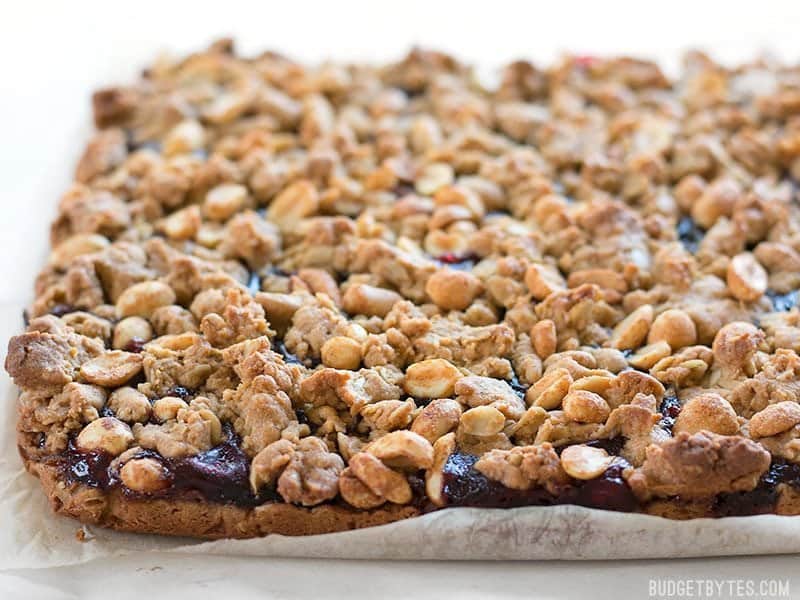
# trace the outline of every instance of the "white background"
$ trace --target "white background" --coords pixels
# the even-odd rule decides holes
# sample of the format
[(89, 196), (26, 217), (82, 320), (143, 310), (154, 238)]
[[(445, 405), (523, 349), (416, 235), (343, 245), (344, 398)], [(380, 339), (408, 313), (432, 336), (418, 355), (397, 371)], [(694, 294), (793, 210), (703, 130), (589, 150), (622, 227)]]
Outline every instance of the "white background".
[[(326, 58), (379, 61), (398, 57), (413, 44), (433, 46), (489, 68), (518, 57), (546, 63), (565, 51), (604, 54), (622, 52), (655, 58), (674, 71), (683, 49), (696, 46), (729, 63), (767, 50), (791, 62), (800, 62), (800, 1), (729, 2), (693, 0), (603, 2), (490, 0), (481, 2), (424, 0), (307, 2), (298, 0), (244, 2), (231, 0), (176, 2), (161, 0), (58, 2), (0, 0), (0, 254), (0, 323), (13, 323), (31, 296), (32, 268), (42, 264), (47, 251), (46, 234), (59, 194), (70, 181), (71, 171), (90, 131), (89, 93), (100, 85), (129, 81), (160, 50), (191, 51), (222, 35), (234, 35), (243, 53), (272, 49), (315, 63)], [(647, 598), (649, 578), (789, 578), (796, 598), (800, 596), (800, 577), (794, 575), (798, 557), (779, 557), (602, 563), (419, 563), (245, 559), (194, 559), (151, 555), (71, 568), (0, 573), (0, 598), (67, 598), (220, 597), (234, 580), (263, 597), (288, 598), (386, 597), (391, 598)], [(4, 358), (7, 339), (13, 330), (0, 331), (0, 355)], [(12, 517), (0, 514), (0, 525)]]

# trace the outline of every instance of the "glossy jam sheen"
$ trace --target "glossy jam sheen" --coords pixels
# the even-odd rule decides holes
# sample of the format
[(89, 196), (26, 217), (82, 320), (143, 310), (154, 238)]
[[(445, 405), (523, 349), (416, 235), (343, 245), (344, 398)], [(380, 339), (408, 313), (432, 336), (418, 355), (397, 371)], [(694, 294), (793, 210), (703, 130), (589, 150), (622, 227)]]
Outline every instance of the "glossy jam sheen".
[(305, 362), (301, 360), (287, 349), (284, 342), (281, 340), (276, 342), (273, 350), (282, 356), (286, 364), (295, 364), (304, 365), (310, 368), (314, 368), (320, 364), (320, 361), (309, 357)]
[(437, 262), (452, 269), (458, 270), (471, 271), (480, 258), (476, 254), (470, 253), (461, 255), (453, 253), (448, 253), (434, 258)]
[(622, 477), (622, 472), (628, 463), (613, 464), (601, 477), (587, 481), (576, 481), (564, 486), (554, 494), (540, 487), (527, 490), (514, 490), (488, 479), (473, 467), (479, 458), (473, 455), (456, 452), (450, 456), (444, 468), (443, 490), (448, 506), (460, 506), (494, 508), (507, 508), (525, 506), (544, 506), (560, 504), (574, 504), (599, 509), (630, 512), (636, 509), (637, 503), (632, 491)]
[(782, 483), (790, 485), (796, 489), (800, 489), (800, 465), (792, 463), (776, 458), (772, 463), (769, 470), (762, 476), (756, 488), (750, 491), (722, 494), (718, 497), (713, 510), (717, 516), (744, 516), (770, 513), (774, 512), (778, 498), (777, 486)]
[(687, 251), (693, 254), (697, 252), (698, 248), (704, 237), (705, 231), (697, 225), (691, 217), (685, 216), (680, 219), (677, 225), (677, 234), (679, 239)]
[(248, 279), (247, 288), (251, 295), (255, 296), (255, 294), (261, 291), (261, 278), (259, 274), (255, 272), (251, 272)]
[[(257, 498), (252, 492), (249, 483), (249, 460), (240, 447), (238, 437), (228, 432), (228, 439), (220, 445), (194, 456), (183, 458), (164, 458), (151, 451), (143, 451), (138, 457), (150, 457), (160, 461), (164, 466), (168, 477), (171, 481), (171, 486), (165, 490), (147, 495), (151, 497), (197, 497), (213, 502), (230, 503), (242, 506), (253, 506), (278, 499), (274, 493), (266, 490)], [(105, 489), (119, 484), (119, 477), (109, 469), (112, 458), (109, 454), (94, 452), (81, 452), (71, 445), (68, 451), (60, 460), (60, 465), (67, 481)], [(140, 494), (126, 490), (127, 494), (134, 497)]]
[(669, 391), (664, 397), (660, 405), (659, 410), (662, 416), (659, 423), (662, 428), (671, 433), (673, 429), (675, 421), (681, 410), (682, 405), (676, 395), (673, 392)]
[[(622, 474), (629, 464), (618, 458), (600, 477), (586, 481), (573, 480), (552, 493), (540, 487), (527, 490), (515, 490), (489, 479), (473, 468), (479, 457), (455, 451), (449, 458), (443, 470), (443, 492), (447, 506), (502, 508), (572, 504), (613, 511), (632, 512), (638, 509), (637, 501)], [(282, 502), (275, 490), (264, 488), (257, 497), (252, 493), (249, 483), (249, 459), (241, 449), (238, 437), (226, 428), (227, 440), (218, 446), (192, 457), (169, 459), (150, 451), (143, 451), (138, 457), (151, 457), (163, 463), (172, 485), (165, 490), (147, 495), (125, 490), (125, 494), (132, 497), (153, 497), (195, 499), (251, 507), (267, 502)], [(753, 491), (719, 495), (712, 510), (716, 516), (743, 516), (773, 512), (778, 498), (777, 485), (786, 483), (800, 490), (800, 466), (776, 458)], [(113, 457), (104, 453), (80, 451), (70, 444), (69, 449), (56, 460), (66, 481), (108, 490), (121, 484), (117, 475), (110, 467)], [(436, 509), (425, 500), (423, 475), (418, 473), (408, 476), (414, 490), (415, 504), (427, 511)], [(627, 440), (619, 438), (590, 441), (587, 445), (603, 448), (611, 454), (618, 454)]]
[(800, 293), (796, 290), (783, 294), (778, 293), (772, 290), (767, 290), (766, 294), (772, 302), (773, 308), (776, 312), (786, 312), (797, 306), (800, 299)]
[(508, 488), (487, 478), (473, 467), (478, 460), (477, 456), (456, 452), (451, 455), (444, 467), (443, 492), (449, 506), (485, 507), (490, 508), (506, 508), (530, 505), (551, 505), (559, 503), (557, 497), (540, 488), (529, 490), (516, 490)]

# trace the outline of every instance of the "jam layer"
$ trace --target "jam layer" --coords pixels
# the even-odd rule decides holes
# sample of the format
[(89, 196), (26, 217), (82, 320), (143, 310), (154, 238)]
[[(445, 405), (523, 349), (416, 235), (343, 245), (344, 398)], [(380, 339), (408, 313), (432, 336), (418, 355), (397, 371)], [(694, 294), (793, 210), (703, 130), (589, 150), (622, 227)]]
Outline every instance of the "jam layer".
[[(128, 497), (159, 497), (192, 499), (250, 507), (269, 502), (283, 502), (273, 489), (265, 488), (257, 495), (252, 492), (249, 482), (249, 460), (241, 448), (239, 438), (228, 427), (225, 442), (207, 451), (186, 458), (165, 458), (150, 450), (143, 450), (139, 456), (155, 458), (163, 464), (171, 485), (164, 490), (149, 494), (133, 492), (122, 486), (109, 454), (94, 452), (81, 452), (72, 443), (65, 453), (54, 459), (66, 481), (106, 490), (120, 487)], [(622, 473), (629, 465), (622, 459), (618, 459), (599, 477), (586, 481), (575, 480), (552, 491), (539, 487), (523, 490), (512, 489), (488, 478), (475, 469), (478, 456), (454, 451), (443, 468), (443, 495), (448, 507), (506, 508), (568, 504), (621, 512), (636, 512), (641, 508)], [(779, 484), (788, 484), (800, 491), (800, 466), (780, 459), (775, 459), (754, 490), (720, 495), (715, 499), (712, 510), (715, 516), (746, 516), (775, 512)], [(415, 504), (427, 511), (438, 509), (424, 496), (424, 485), (419, 475), (413, 475)], [(588, 443), (616, 454), (625, 443), (624, 437), (599, 441)]]

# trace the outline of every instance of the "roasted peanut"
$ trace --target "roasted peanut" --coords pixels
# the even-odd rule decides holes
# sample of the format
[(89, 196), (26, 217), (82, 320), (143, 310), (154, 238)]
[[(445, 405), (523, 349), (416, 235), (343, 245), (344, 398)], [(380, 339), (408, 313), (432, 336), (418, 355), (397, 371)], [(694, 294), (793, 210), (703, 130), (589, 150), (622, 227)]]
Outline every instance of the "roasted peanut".
[(534, 264), (529, 267), (526, 272), (524, 277), (525, 283), (533, 297), (538, 300), (543, 300), (553, 292), (566, 289), (566, 283), (560, 273), (553, 267)]
[(406, 372), (403, 384), (406, 392), (410, 395), (417, 398), (445, 398), (453, 395), (455, 382), (463, 376), (456, 367), (444, 359), (429, 359), (411, 365)]
[(376, 287), (365, 284), (354, 284), (347, 287), (342, 299), (344, 309), (349, 313), (354, 315), (361, 314), (372, 316), (385, 317), (394, 305), (403, 298), (398, 293), (388, 289)]
[(570, 476), (576, 479), (583, 480), (588, 480), (596, 478), (603, 474), (611, 464), (613, 457), (609, 456), (605, 450), (580, 444), (566, 447), (561, 454), (561, 464), (565, 472)]
[(403, 469), (425, 469), (430, 467), (432, 463), (433, 451), (431, 444), (423, 437), (410, 431), (396, 431), (387, 434), (368, 445), (365, 451), (379, 458), (388, 466)]
[(606, 401), (599, 395), (590, 391), (580, 390), (576, 390), (568, 393), (563, 399), (562, 406), (565, 416), (571, 420), (583, 423), (603, 423), (608, 417), (610, 409)]
[(369, 488), (372, 493), (396, 504), (405, 504), (411, 501), (412, 491), (404, 475), (394, 471), (386, 466), (375, 456), (365, 452), (361, 452), (352, 457), (349, 464), (349, 468), (356, 477)]
[(707, 392), (697, 395), (688, 400), (683, 406), (674, 423), (673, 432), (677, 434), (684, 431), (693, 434), (699, 431), (704, 430), (723, 435), (733, 435), (737, 433), (740, 427), (736, 413), (730, 403), (721, 396), (713, 392)]
[(159, 421), (163, 422), (176, 419), (179, 411), (188, 408), (188, 404), (186, 402), (179, 398), (171, 396), (166, 396), (155, 401), (152, 406), (152, 413)]
[(667, 342), (663, 341), (653, 344), (649, 344), (640, 348), (637, 352), (629, 357), (628, 361), (630, 365), (638, 369), (648, 370), (652, 368), (658, 361), (671, 355), (672, 351), (670, 346)]
[(117, 387), (125, 383), (141, 371), (142, 367), (142, 355), (118, 350), (112, 350), (83, 364), (80, 369), (81, 376), (88, 382), (107, 387)]
[(677, 350), (686, 346), (690, 346), (695, 344), (697, 340), (697, 332), (695, 324), (686, 312), (678, 309), (671, 309), (665, 311), (657, 316), (653, 322), (647, 340), (649, 344), (653, 344), (663, 341), (667, 342), (670, 346), (672, 350)]
[(231, 183), (226, 183), (216, 186), (208, 191), (203, 206), (203, 212), (208, 218), (218, 221), (224, 221), (243, 209), (247, 202), (248, 196), (247, 188), (239, 184)]
[(531, 329), (530, 333), (531, 341), (538, 356), (543, 359), (547, 358), (556, 351), (557, 343), (557, 333), (555, 324), (551, 319), (546, 319), (536, 323)]
[(132, 344), (148, 342), (153, 338), (153, 329), (148, 321), (141, 317), (133, 316), (122, 319), (115, 325), (112, 344), (113, 348), (122, 350), (129, 349)]
[(619, 323), (614, 328), (609, 344), (613, 348), (617, 348), (623, 350), (628, 350), (637, 348), (642, 344), (647, 336), (653, 322), (654, 311), (651, 305), (643, 305), (632, 312)]
[(361, 362), (362, 355), (360, 343), (350, 338), (342, 336), (336, 336), (327, 340), (323, 345), (321, 349), (321, 357), (324, 365), (332, 368), (354, 370), (358, 369)]
[(432, 443), (452, 430), (458, 425), (462, 412), (461, 406), (457, 401), (449, 399), (436, 399), (423, 408), (413, 421), (411, 431), (420, 435)]
[(108, 402), (108, 406), (119, 419), (128, 422), (146, 422), (150, 417), (152, 407), (146, 396), (135, 389), (131, 387), (122, 387), (113, 391), (109, 397)]
[(453, 169), (449, 164), (443, 163), (431, 163), (425, 167), (415, 181), (415, 188), (418, 193), (429, 196), (434, 194), (438, 190), (443, 187), (452, 183), (454, 179), (454, 173)]
[(173, 156), (181, 154), (186, 154), (203, 147), (205, 140), (205, 132), (201, 124), (195, 120), (188, 119), (177, 124), (167, 135), (164, 141), (163, 150), (165, 156)]
[(129, 426), (123, 422), (113, 417), (103, 417), (93, 421), (84, 427), (76, 438), (76, 446), (83, 451), (100, 451), (116, 457), (126, 450), (133, 441), (134, 437)]
[(573, 381), (573, 379), (569, 372), (563, 368), (557, 368), (546, 372), (544, 376), (527, 389), (525, 400), (527, 404), (541, 407), (547, 410), (551, 410), (559, 407), (563, 399), (568, 392)]
[(174, 304), (176, 299), (175, 293), (169, 285), (159, 281), (147, 281), (133, 285), (125, 290), (118, 299), (116, 305), (117, 317), (137, 316), (149, 318), (157, 308)]
[(290, 185), (274, 198), (267, 211), (267, 219), (277, 225), (281, 231), (291, 232), (301, 220), (316, 213), (319, 208), (319, 195), (314, 185), (310, 181), (301, 180)]
[(427, 470), (425, 475), (426, 485), (425, 487), (427, 495), (435, 505), (441, 506), (445, 503), (445, 499), (442, 493), (443, 489), (443, 469), (448, 460), (450, 455), (455, 451), (456, 445), (455, 433), (448, 433), (448, 434), (436, 440), (433, 446), (433, 461), (431, 467)]
[(190, 206), (172, 213), (161, 221), (158, 226), (159, 230), (163, 232), (168, 238), (176, 240), (186, 240), (193, 239), (197, 234), (200, 228), (202, 220), (199, 207), (195, 206)]
[(494, 435), (502, 431), (505, 424), (505, 417), (500, 411), (493, 407), (488, 406), (479, 406), (468, 410), (461, 415), (460, 422), (460, 426), (465, 434), (483, 437)]
[(446, 310), (465, 310), (483, 290), (483, 285), (477, 277), (467, 272), (450, 269), (441, 269), (432, 275), (428, 280), (425, 287), (425, 291), (438, 306)]
[(110, 242), (106, 237), (98, 234), (77, 234), (60, 243), (52, 252), (50, 256), (50, 262), (55, 268), (65, 269), (71, 264), (73, 260), (82, 255), (98, 252), (109, 246)]
[(760, 298), (766, 291), (768, 282), (767, 273), (751, 253), (743, 253), (731, 258), (727, 271), (727, 282), (729, 291), (735, 298), (747, 302), (751, 302)]
[(749, 430), (751, 437), (757, 438), (768, 437), (780, 434), (791, 429), (800, 423), (800, 404), (793, 401), (784, 401), (766, 406), (765, 408), (751, 417), (749, 425)]
[(150, 493), (165, 489), (171, 485), (171, 479), (160, 461), (153, 458), (136, 458), (126, 462), (120, 470), (120, 476), (123, 484), (129, 489), (137, 492)]

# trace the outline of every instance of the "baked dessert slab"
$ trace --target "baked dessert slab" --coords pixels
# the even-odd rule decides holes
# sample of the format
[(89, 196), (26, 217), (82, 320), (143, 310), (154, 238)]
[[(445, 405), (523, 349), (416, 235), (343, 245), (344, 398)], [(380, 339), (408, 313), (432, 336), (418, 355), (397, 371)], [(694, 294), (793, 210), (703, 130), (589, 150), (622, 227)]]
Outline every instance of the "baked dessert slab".
[(315, 534), (383, 524), (442, 508), (572, 504), (679, 519), (800, 512), (800, 311), (800, 226), (796, 181), (800, 174), (800, 69), (763, 60), (729, 69), (698, 53), (688, 54), (681, 77), (671, 81), (651, 62), (629, 58), (567, 57), (545, 70), (523, 60), (507, 65), (497, 86), (482, 85), (469, 67), (442, 53), (416, 49), (394, 65), (301, 65), (273, 52), (245, 59), (226, 40), (181, 59), (159, 58), (135, 84), (102, 89), (92, 97), (97, 133), (89, 143), (51, 229), (52, 254), (38, 278), (24, 333), (11, 339), (5, 367), (19, 387), (19, 452), (58, 512), (114, 529), (212, 538)]

